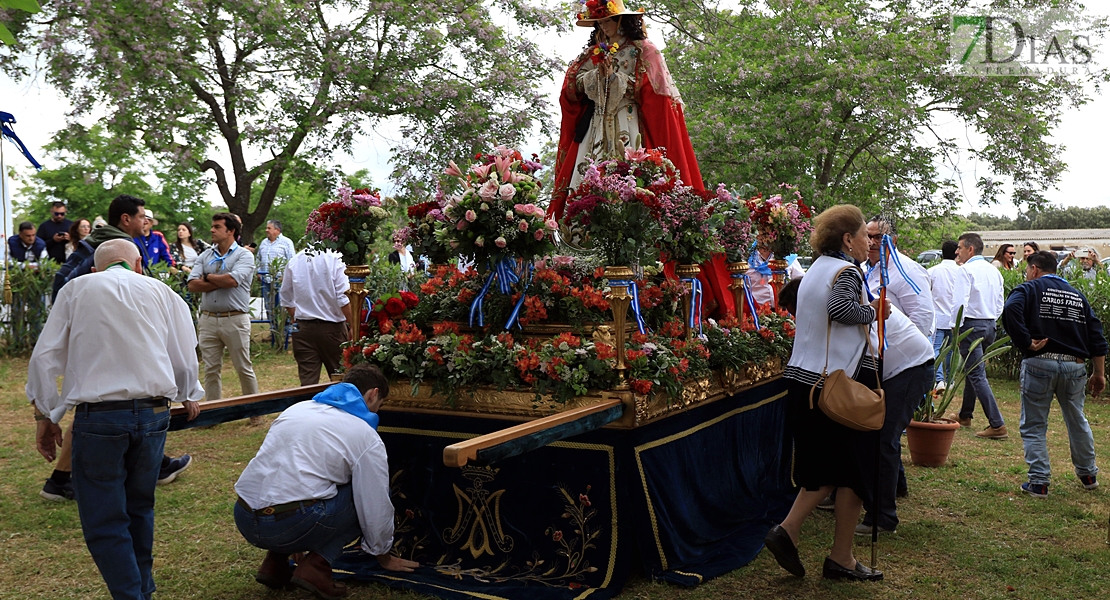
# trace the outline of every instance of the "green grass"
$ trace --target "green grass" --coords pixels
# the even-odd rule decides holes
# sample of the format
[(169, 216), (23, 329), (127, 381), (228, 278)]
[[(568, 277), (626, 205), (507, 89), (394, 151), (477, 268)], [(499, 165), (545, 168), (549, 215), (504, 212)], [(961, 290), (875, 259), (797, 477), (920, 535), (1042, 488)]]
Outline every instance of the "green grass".
[[(879, 564), (887, 579), (877, 584), (829, 583), (820, 579), (820, 567), (831, 543), (832, 515), (818, 511), (805, 524), (800, 552), (810, 575), (801, 580), (788, 576), (765, 551), (751, 565), (691, 590), (649, 582), (636, 574), (620, 598), (654, 599), (797, 598), (1001, 598), (1012, 599), (1103, 598), (1110, 588), (1106, 490), (1085, 491), (1071, 470), (1065, 430), (1057, 410), (1050, 421), (1049, 440), (1054, 476), (1048, 500), (1029, 499), (1017, 489), (1026, 476), (1017, 426), (1020, 407), (1015, 382), (995, 381), (995, 388), (1012, 437), (1005, 441), (980, 440), (969, 429), (958, 432), (949, 464), (937, 470), (907, 466), (911, 495), (899, 503), (901, 522), (897, 534), (879, 539)], [(235, 421), (208, 430), (173, 432), (166, 441), (169, 454), (191, 453), (197, 462), (173, 484), (159, 488), (155, 540), (157, 597), (165, 599), (229, 599), (310, 598), (303, 592), (272, 593), (252, 580), (263, 553), (242, 541), (232, 521), (233, 482), (261, 444), (266, 428)], [(25, 358), (0, 362), (0, 565), (0, 598), (103, 599), (108, 595), (82, 540), (75, 504), (43, 501), (37, 494), (51, 470), (34, 449), (34, 424), (23, 391), (27, 366)], [(297, 385), (296, 368), (290, 355), (259, 351), (254, 363), (262, 391)], [(1099, 450), (1107, 448), (1110, 404), (1089, 401), (1088, 412)], [(377, 584), (354, 584), (350, 598), (416, 598), (414, 594), (393, 592)], [(238, 382), (228, 363), (224, 367), (225, 395), (238, 394)], [(862, 537), (855, 552), (866, 562), (871, 552)], [(979, 410), (975, 426), (986, 426)]]

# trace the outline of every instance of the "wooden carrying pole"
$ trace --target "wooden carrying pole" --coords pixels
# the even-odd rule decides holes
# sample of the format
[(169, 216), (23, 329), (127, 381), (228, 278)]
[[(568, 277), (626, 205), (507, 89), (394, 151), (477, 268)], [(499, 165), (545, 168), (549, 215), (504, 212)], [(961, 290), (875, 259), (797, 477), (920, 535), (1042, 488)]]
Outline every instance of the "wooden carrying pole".
[(244, 411), (236, 411), (234, 419), (279, 412), (298, 402), (309, 399), (329, 387), (331, 382), (313, 385), (203, 402), (199, 403), (201, 415), (193, 421), (187, 421), (186, 409), (182, 407), (171, 408), (170, 430), (178, 430), (207, 425), (211, 425), (233, 419), (205, 419), (205, 414), (241, 406), (249, 408)]
[(447, 446), (443, 453), (444, 464), (449, 467), (461, 467), (472, 462), (488, 463), (518, 455), (562, 439), (599, 428), (622, 417), (624, 409), (622, 403), (618, 398), (597, 404), (568, 410)]

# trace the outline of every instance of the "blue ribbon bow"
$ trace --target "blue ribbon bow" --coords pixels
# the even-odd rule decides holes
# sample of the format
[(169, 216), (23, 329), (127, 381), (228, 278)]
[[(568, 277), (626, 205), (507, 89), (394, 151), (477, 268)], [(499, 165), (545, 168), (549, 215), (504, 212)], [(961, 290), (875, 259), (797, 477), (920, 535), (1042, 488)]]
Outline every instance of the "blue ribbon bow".
[[(916, 294), (921, 294), (921, 289), (906, 272), (901, 263), (893, 241), (890, 235), (884, 234), (882, 238), (882, 253), (893, 259), (894, 264), (905, 281), (907, 281)], [(889, 282), (889, 278), (888, 267), (886, 257), (880, 256), (880, 262), (881, 286), (886, 287)]]
[[(484, 326), (483, 301), (496, 277), (498, 283), (498, 289), (502, 294), (511, 295), (512, 291), (512, 285), (520, 281), (520, 277), (516, 271), (517, 265), (515, 259), (506, 256), (493, 267), (482, 289), (472, 303), (469, 315), (469, 325), (473, 328), (476, 316), (479, 328)], [(534, 266), (530, 264), (528, 281), (505, 327), (508, 330), (515, 322), (525, 299), (525, 292), (532, 279), (534, 271)]]
[(534, 264), (529, 263), (528, 268), (528, 279), (524, 287), (521, 291), (521, 295), (505, 325), (505, 330), (510, 330), (514, 324), (518, 326), (518, 328), (523, 329), (518, 320), (518, 317), (526, 298), (526, 292), (532, 281), (534, 273)]
[(11, 127), (12, 124), (16, 123), (14, 116), (10, 113), (0, 111), (0, 138), (7, 138), (11, 140), (36, 169), (41, 171), (43, 167), (33, 156)]

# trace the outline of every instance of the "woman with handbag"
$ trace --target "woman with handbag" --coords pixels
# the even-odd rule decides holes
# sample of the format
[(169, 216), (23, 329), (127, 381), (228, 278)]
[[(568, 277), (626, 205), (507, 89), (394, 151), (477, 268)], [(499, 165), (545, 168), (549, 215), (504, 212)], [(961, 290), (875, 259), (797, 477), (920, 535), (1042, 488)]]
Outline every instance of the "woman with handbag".
[[(882, 580), (883, 574), (855, 560), (852, 541), (866, 491), (861, 463), (875, 458), (857, 454), (856, 448), (876, 447), (877, 431), (861, 432), (831, 419), (823, 409), (825, 375), (849, 377), (870, 387), (876, 380), (876, 364), (868, 345), (870, 323), (875, 322), (881, 300), (868, 304), (863, 300), (864, 276), (857, 264), (867, 259), (868, 241), (864, 216), (856, 206), (840, 205), (828, 209), (817, 216), (810, 244), (818, 255), (798, 288), (796, 330), (793, 351), (784, 375), (788, 382), (787, 425), (794, 439), (793, 480), (801, 489), (786, 519), (768, 533), (764, 543), (784, 569), (801, 578), (806, 573), (797, 551), (802, 524), (821, 500), (837, 487), (834, 542), (829, 557), (824, 560), (823, 575), (827, 579)], [(860, 438), (872, 437), (870, 445)], [(820, 395), (822, 407), (816, 400)]]

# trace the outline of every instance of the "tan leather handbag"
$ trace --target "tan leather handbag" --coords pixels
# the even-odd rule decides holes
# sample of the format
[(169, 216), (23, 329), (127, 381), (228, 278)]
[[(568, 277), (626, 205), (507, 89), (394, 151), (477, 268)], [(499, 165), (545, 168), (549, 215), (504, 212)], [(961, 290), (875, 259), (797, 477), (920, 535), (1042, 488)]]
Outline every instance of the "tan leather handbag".
[[(849, 428), (860, 431), (875, 431), (882, 428), (885, 418), (885, 393), (881, 388), (881, 381), (878, 389), (873, 390), (854, 380), (842, 369), (837, 370), (830, 374), (827, 370), (829, 345), (832, 321), (830, 316), (827, 329), (826, 350), (826, 361), (819, 381), (810, 389), (810, 409), (813, 409), (814, 395), (818, 385), (822, 385), (818, 400), (818, 406), (830, 419)], [(868, 348), (871, 349), (869, 330), (866, 335)]]

